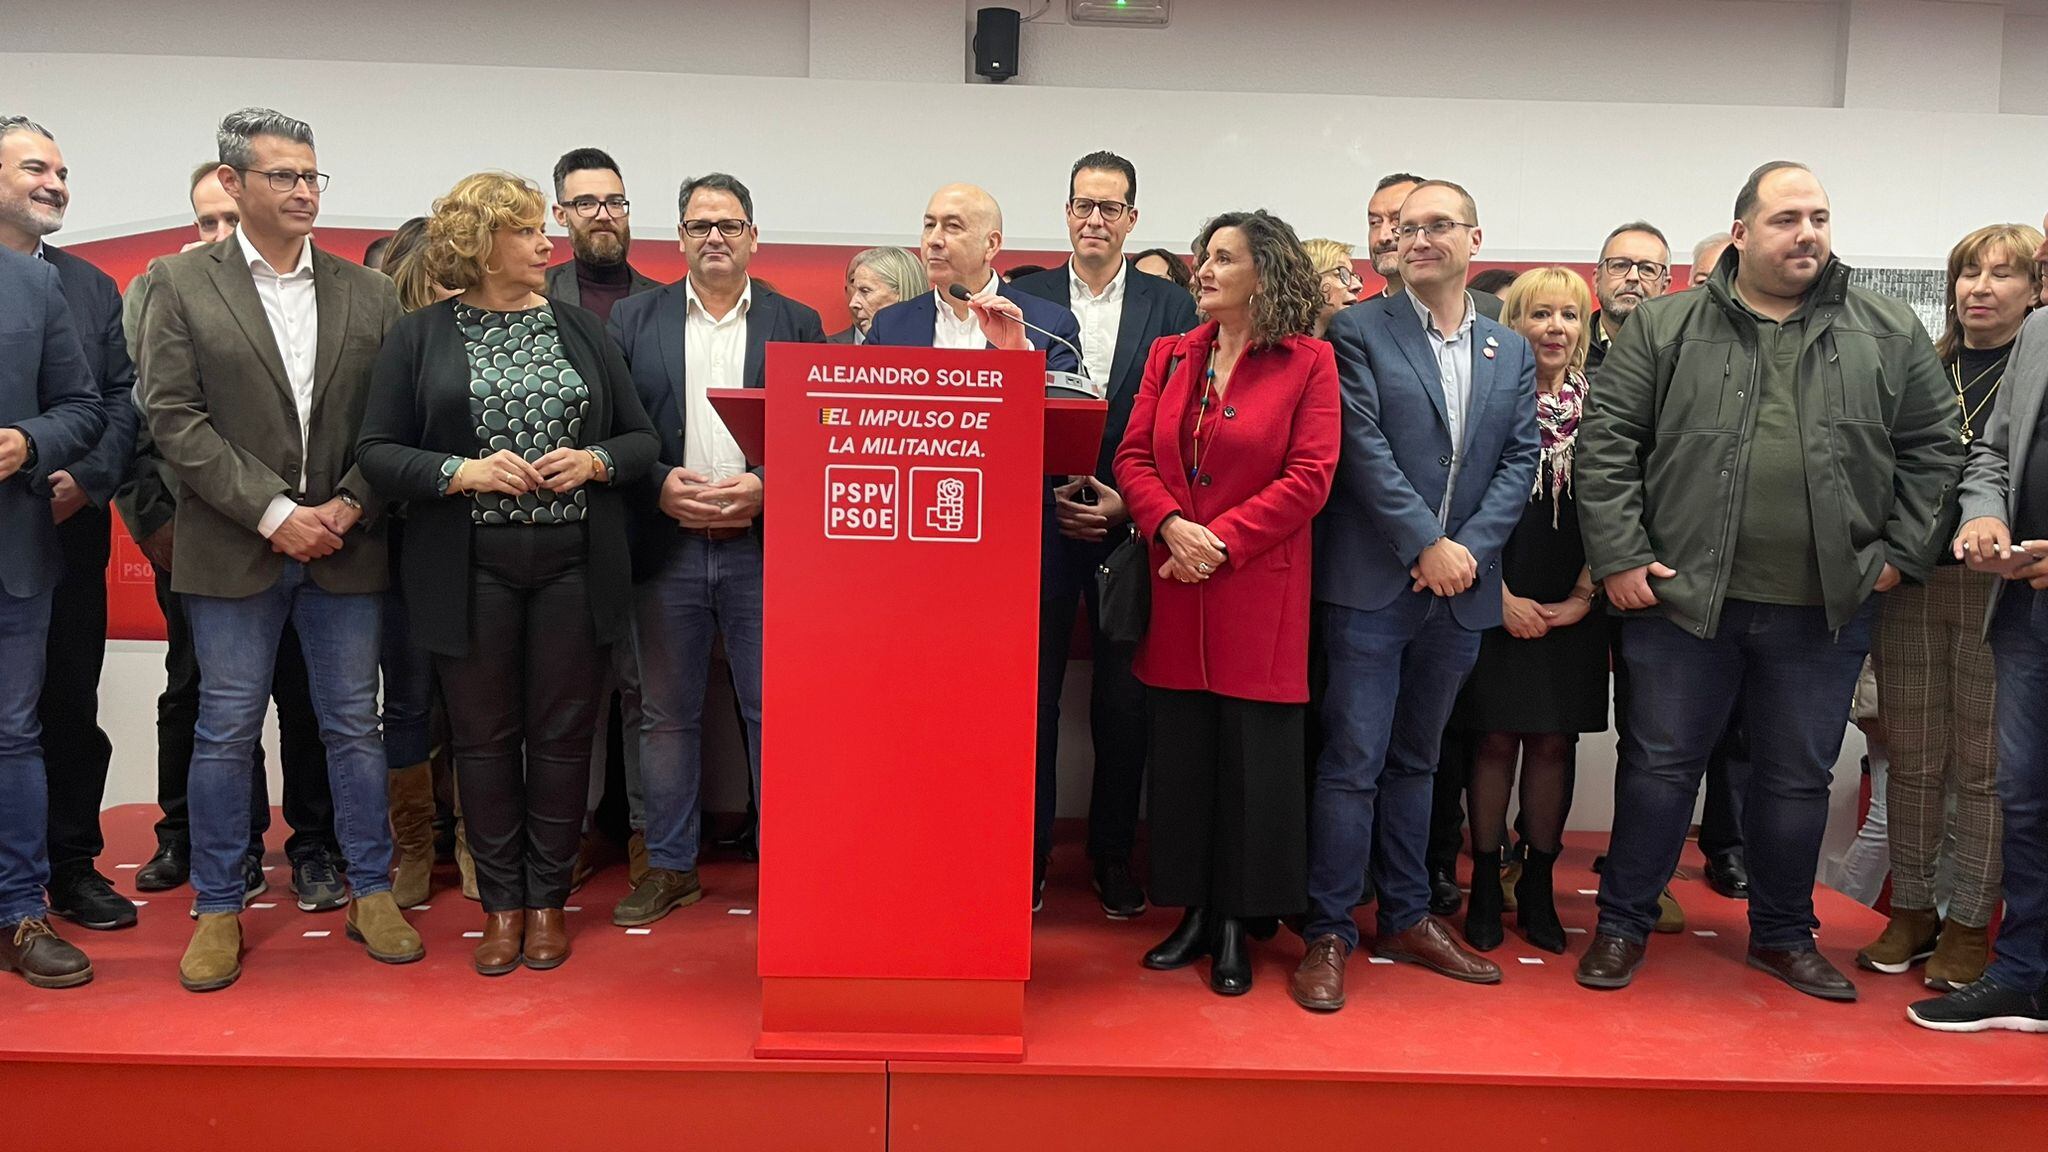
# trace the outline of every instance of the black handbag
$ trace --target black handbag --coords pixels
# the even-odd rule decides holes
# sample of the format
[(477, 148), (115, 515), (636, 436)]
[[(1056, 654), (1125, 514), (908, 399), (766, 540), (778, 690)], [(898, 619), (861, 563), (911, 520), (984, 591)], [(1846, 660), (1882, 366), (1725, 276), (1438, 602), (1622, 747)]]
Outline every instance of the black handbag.
[(1148, 547), (1135, 526), (1131, 525), (1125, 538), (1115, 547), (1098, 567), (1096, 577), (1099, 593), (1099, 614), (1101, 634), (1108, 643), (1123, 648), (1135, 648), (1142, 640), (1149, 625), (1151, 601), (1151, 570)]

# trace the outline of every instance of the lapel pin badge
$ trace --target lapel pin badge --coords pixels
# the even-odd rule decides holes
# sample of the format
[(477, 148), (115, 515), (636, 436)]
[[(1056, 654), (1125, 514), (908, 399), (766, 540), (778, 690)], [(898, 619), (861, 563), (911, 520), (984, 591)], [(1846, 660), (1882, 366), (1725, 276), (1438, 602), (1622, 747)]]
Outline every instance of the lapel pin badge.
[(1488, 346), (1483, 349), (1483, 355), (1488, 359), (1494, 359), (1496, 354), (1494, 347)]
[(1489, 348), (1498, 347), (1498, 341), (1496, 337), (1492, 336), (1487, 336), (1485, 343)]

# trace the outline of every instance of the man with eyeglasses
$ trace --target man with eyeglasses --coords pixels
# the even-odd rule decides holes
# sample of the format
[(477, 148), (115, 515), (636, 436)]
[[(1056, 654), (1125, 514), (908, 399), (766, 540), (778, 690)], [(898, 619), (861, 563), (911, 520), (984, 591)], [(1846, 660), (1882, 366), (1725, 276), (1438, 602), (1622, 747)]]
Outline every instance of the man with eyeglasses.
[[(1403, 291), (1403, 276), (1396, 233), (1400, 209), (1407, 196), (1426, 181), (1413, 173), (1398, 172), (1384, 176), (1379, 180), (1367, 206), (1369, 255), (1374, 269), (1386, 281), (1380, 296), (1394, 297)], [(1497, 321), (1501, 311), (1501, 300), (1493, 294), (1470, 289), (1468, 293), (1480, 315)]]
[(1011, 287), (1073, 311), (1080, 328), (1080, 346), (1089, 376), (1104, 385), (1109, 406), (1095, 471), (1057, 486), (1042, 546), (1038, 705), (1035, 849), (1040, 873), (1049, 854), (1056, 811), (1060, 702), (1077, 608), (1085, 601), (1093, 637), (1090, 712), (1094, 757), (1087, 850), (1101, 907), (1111, 920), (1142, 915), (1148, 902), (1130, 866), (1142, 791), (1147, 739), (1144, 690), (1131, 671), (1131, 653), (1108, 642), (1101, 633), (1096, 568), (1128, 531), (1130, 518), (1117, 491), (1105, 482), (1140, 386), (1147, 354), (1157, 339), (1186, 332), (1197, 323), (1192, 297), (1169, 281), (1131, 272), (1124, 246), (1138, 222), (1135, 165), (1113, 152), (1097, 151), (1080, 158), (1072, 167), (1065, 215), (1073, 256), (1067, 265), (1015, 279)]
[(49, 905), (53, 913), (91, 929), (108, 930), (136, 924), (136, 906), (116, 893), (94, 864), (104, 847), (99, 814), (113, 747), (97, 722), (98, 695), (106, 643), (107, 609), (106, 569), (110, 559), (110, 501), (125, 474), (140, 417), (130, 400), (135, 374), (121, 330), (121, 296), (112, 278), (81, 258), (45, 244), (43, 238), (60, 230), (70, 201), (69, 172), (59, 146), (46, 129), (22, 117), (0, 115), (0, 244), (56, 268), (107, 418), (107, 430), (85, 457), (49, 473), (46, 495), (65, 564), (51, 602), (44, 682), (38, 710), (48, 795)]
[(607, 321), (614, 306), (625, 298), (659, 288), (661, 284), (632, 268), (628, 261), (631, 243), (630, 204), (618, 165), (607, 152), (587, 146), (566, 152), (553, 167), (553, 179), (556, 201), (552, 209), (555, 222), (569, 231), (573, 259), (549, 269), (544, 282), (544, 295), (590, 310)]
[(1592, 319), (1592, 331), (1585, 370), (1591, 377), (1599, 368), (1617, 331), (1642, 302), (1662, 295), (1670, 287), (1671, 269), (1668, 241), (1660, 230), (1645, 221), (1634, 221), (1615, 228), (1604, 241), (1595, 270), (1595, 293), (1600, 307)]
[(645, 794), (648, 870), (612, 912), (615, 925), (644, 926), (702, 898), (698, 873), (702, 715), (715, 638), (722, 638), (745, 731), (753, 794), (760, 787), (763, 469), (748, 467), (743, 453), (708, 398), (709, 388), (762, 388), (767, 343), (824, 343), (819, 314), (748, 275), (759, 237), (750, 190), (731, 174), (714, 173), (685, 180), (679, 191), (680, 239), (689, 270), (683, 280), (620, 303), (607, 328), (629, 363), (635, 387), (662, 440), (663, 450), (638, 502), (633, 561), (636, 596), (633, 634), (642, 685), (641, 774)]
[(1577, 967), (1577, 982), (1591, 989), (1618, 989), (1633, 982), (1658, 914), (1658, 893), (1677, 866), (1708, 758), (1733, 721), (1739, 721), (1750, 760), (1742, 814), (1748, 875), (1748, 965), (1818, 999), (1854, 1001), (1857, 987), (1816, 949), (1813, 885), (1828, 814), (1831, 778), (1882, 592), (1933, 573), (1938, 520), (1964, 462), (1957, 405), (1924, 327), (1902, 303), (1856, 287), (1831, 249), (1831, 202), (1806, 165), (1778, 160), (1756, 168), (1734, 199), (1733, 243), (1703, 288), (1643, 302), (1617, 335), (1590, 396), (1577, 444), (1576, 483), (1589, 567), (1622, 615), (1622, 653), (1631, 679), (1615, 786), (1614, 831), (1601, 880), (1597, 933)]
[(378, 702), (381, 613), (389, 569), (377, 498), (354, 463), (355, 445), (376, 352), (401, 311), (390, 279), (318, 249), (310, 237), (329, 178), (318, 169), (310, 126), (269, 109), (247, 108), (226, 115), (217, 132), (219, 180), (239, 209), (240, 225), (227, 240), (161, 260), (154, 268), (142, 322), (141, 391), (150, 431), (179, 483), (173, 589), (183, 596), (200, 669), (201, 693), (188, 793), (197, 927), (180, 966), (181, 984), (195, 993), (226, 988), (240, 976), (251, 772), (285, 621), (295, 623), (309, 664), (351, 893), (346, 934), (385, 964), (416, 961), (425, 950), (389, 892), (392, 848)]
[(1401, 205), (1396, 231), (1405, 293), (1343, 309), (1329, 325), (1344, 397), (1344, 441), (1331, 498), (1317, 522), (1314, 591), (1329, 672), (1322, 704), (1323, 750), (1315, 769), (1310, 818), (1308, 949), (1289, 986), (1294, 1001), (1313, 1012), (1343, 1008), (1346, 959), (1360, 941), (1352, 910), (1362, 894), (1368, 865), (1377, 895), (1376, 956), (1472, 983), (1497, 983), (1500, 967), (1464, 949), (1431, 910), (1426, 854), (1440, 742), (1455, 696), (1478, 656), (1481, 632), (1502, 623), (1500, 555), (1528, 500), (1539, 451), (1534, 356), (1523, 337), (1479, 313), (1466, 285), (1468, 267), (1482, 240), (1476, 204), (1457, 184), (1433, 180), (1418, 184)]

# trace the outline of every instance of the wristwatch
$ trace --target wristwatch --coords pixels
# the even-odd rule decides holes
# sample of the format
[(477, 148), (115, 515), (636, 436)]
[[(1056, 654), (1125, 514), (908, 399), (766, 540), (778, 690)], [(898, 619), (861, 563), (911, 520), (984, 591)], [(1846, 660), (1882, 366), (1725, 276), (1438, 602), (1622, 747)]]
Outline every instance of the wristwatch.
[(337, 492), (337, 497), (344, 506), (360, 514), (363, 510), (363, 506), (357, 498), (347, 489), (342, 489)]
[(38, 448), (36, 442), (26, 429), (16, 426), (9, 429), (18, 432), (23, 438), (25, 449), (25, 456), (20, 471), (24, 473), (32, 473), (36, 468), (39, 458)]

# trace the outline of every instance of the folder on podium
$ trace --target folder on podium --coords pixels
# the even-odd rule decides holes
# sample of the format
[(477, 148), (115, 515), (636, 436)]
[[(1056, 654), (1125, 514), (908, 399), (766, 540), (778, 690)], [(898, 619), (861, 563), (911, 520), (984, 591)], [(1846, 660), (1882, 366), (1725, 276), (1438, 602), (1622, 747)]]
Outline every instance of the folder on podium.
[(774, 494), (766, 511), (759, 929), (762, 1021), (757, 1057), (1015, 1060), (1023, 1058), (1023, 993), (1029, 974), (1039, 586), (1044, 477), (1093, 471), (1107, 408), (1101, 400), (1048, 398), (1043, 353), (771, 343), (763, 389), (713, 389), (709, 398), (750, 460), (766, 466)]

